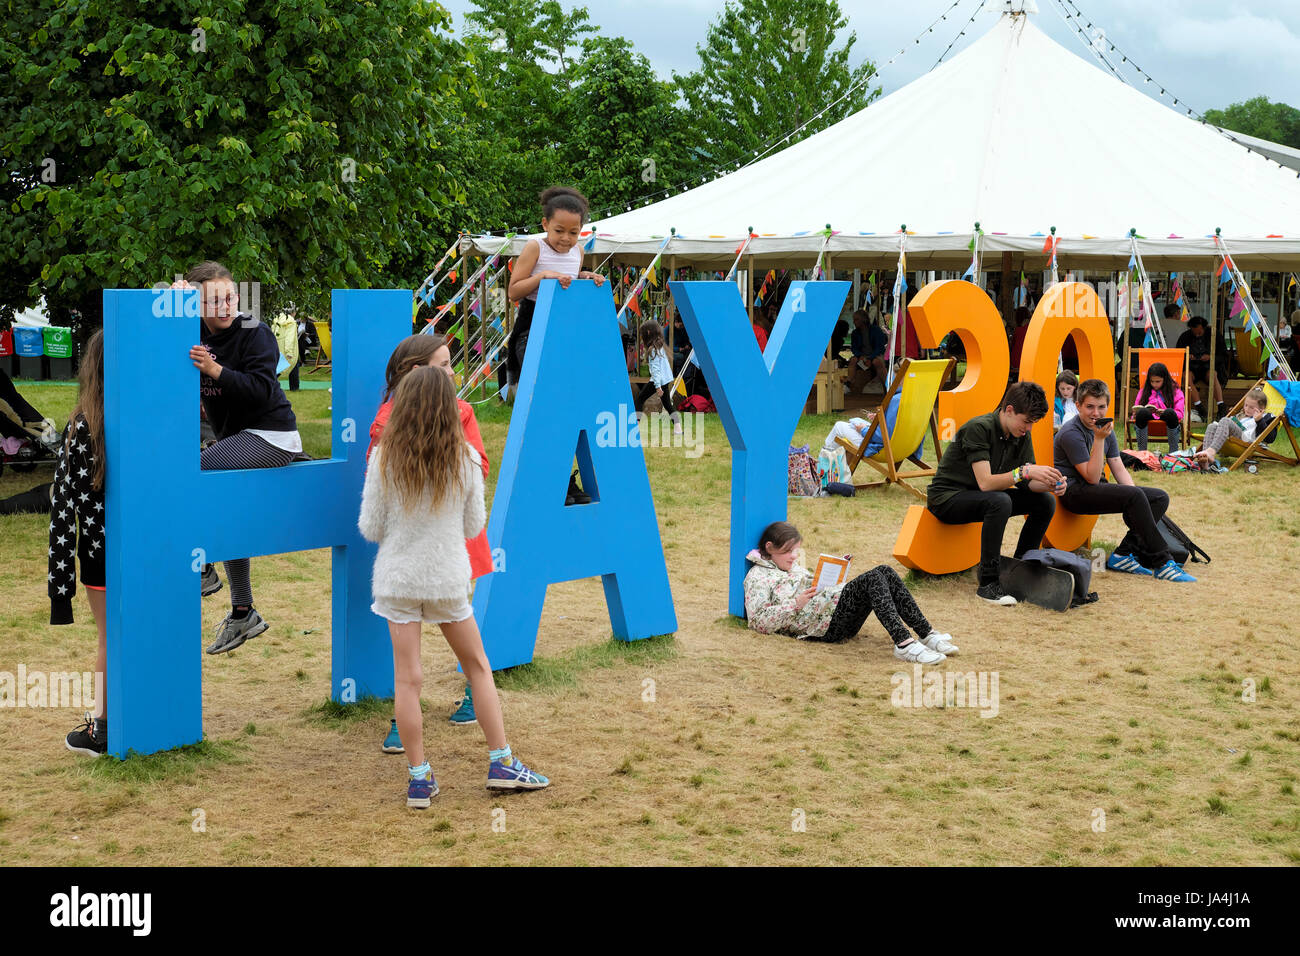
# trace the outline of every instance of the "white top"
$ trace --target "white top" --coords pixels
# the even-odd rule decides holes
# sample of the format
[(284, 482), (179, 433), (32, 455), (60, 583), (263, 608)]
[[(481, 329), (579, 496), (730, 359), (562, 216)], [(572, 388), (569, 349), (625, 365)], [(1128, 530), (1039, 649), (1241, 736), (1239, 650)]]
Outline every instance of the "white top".
[[(575, 277), (581, 272), (583, 251), (581, 243), (575, 243), (568, 253), (561, 254), (551, 247), (544, 234), (529, 238), (537, 241), (539, 249), (538, 260), (529, 277), (548, 271), (553, 271)], [(537, 295), (536, 289), (526, 298), (535, 302)]]
[(296, 429), (291, 431), (277, 431), (246, 429), (248, 433), (259, 437), (278, 449), (294, 454), (302, 452), (302, 447), (300, 434)]
[(466, 598), (472, 578), (465, 540), (474, 538), (483, 530), (486, 518), (481, 462), (477, 451), (467, 444), (469, 452), (462, 465), (462, 493), (453, 500), (445, 500), (435, 511), (427, 494), (413, 506), (407, 505), (381, 476), (382, 444), (374, 449), (367, 469), (358, 526), (364, 538), (380, 544), (372, 575), (372, 591), (375, 596), (434, 601)]
[(1243, 413), (1238, 419), (1242, 432), (1242, 441), (1249, 443), (1254, 440), (1257, 423), (1255, 419)]
[(673, 382), (674, 378), (671, 366), (663, 349), (655, 349), (649, 356), (649, 368), (652, 384), (657, 388)]

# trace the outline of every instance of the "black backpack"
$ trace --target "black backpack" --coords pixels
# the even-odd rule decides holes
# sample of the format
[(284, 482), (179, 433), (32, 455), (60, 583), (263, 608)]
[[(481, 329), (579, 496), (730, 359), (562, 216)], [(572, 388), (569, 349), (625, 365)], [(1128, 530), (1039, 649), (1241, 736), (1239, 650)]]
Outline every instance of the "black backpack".
[(1181, 528), (1165, 514), (1157, 525), (1174, 561), (1182, 566), (1188, 561), (1210, 563), (1211, 559), (1207, 553), (1195, 544)]

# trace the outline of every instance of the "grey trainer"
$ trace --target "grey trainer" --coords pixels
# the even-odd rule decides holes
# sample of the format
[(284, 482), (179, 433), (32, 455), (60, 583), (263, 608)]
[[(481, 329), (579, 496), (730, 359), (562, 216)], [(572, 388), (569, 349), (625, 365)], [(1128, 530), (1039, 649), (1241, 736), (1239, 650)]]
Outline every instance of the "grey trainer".
[(236, 619), (229, 615), (218, 625), (216, 640), (205, 652), (211, 655), (229, 652), (240, 646), (247, 640), (257, 636), (266, 631), (269, 626), (256, 609), (252, 609), (244, 619)]
[(208, 564), (204, 566), (201, 578), (201, 596), (205, 597), (218, 592), (222, 589), (223, 584), (213, 564)]

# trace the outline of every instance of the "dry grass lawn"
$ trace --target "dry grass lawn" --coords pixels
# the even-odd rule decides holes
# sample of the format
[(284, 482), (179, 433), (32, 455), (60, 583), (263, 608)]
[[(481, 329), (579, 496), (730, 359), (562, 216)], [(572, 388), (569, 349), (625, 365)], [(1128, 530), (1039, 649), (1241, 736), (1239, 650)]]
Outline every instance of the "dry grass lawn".
[[(80, 715), (68, 709), (0, 709), (0, 860), (23, 864), (994, 864), (1240, 865), (1300, 863), (1300, 658), (1291, 584), (1300, 577), (1300, 517), (1293, 505), (1298, 473), (1267, 465), (1260, 475), (1139, 477), (1172, 492), (1172, 515), (1214, 558), (1195, 585), (1171, 585), (1110, 573), (1093, 579), (1102, 602), (1064, 614), (984, 605), (968, 576), (912, 583), (921, 608), (962, 647), (941, 670), (998, 672), (999, 712), (986, 720), (976, 708), (893, 708), (890, 676), (901, 670), (874, 616), (853, 642), (831, 647), (754, 634), (725, 615), (730, 453), (719, 420), (706, 417), (701, 458), (663, 447), (646, 451), (679, 623), (675, 639), (613, 645), (598, 579), (556, 584), (549, 591), (534, 665), (499, 676), (510, 741), (523, 758), (554, 780), (546, 792), (495, 797), (483, 788), (487, 757), (481, 732), (445, 721), (463, 685), (436, 627), (425, 629), (426, 745), (443, 792), (426, 813), (405, 809), (405, 759), (380, 753), (389, 710), (382, 704), (339, 716), (329, 707), (329, 552), (292, 553), (253, 562), (257, 603), (272, 630), (229, 656), (203, 657), (206, 743), (185, 752), (119, 761), (72, 756), (62, 742)], [(85, 670), (93, 667), (94, 627), (82, 596), (75, 627), (48, 627), (43, 516), (0, 517), (0, 672)], [(857, 571), (886, 562), (910, 495), (888, 489), (848, 499), (790, 501), (810, 553), (852, 551)], [(293, 395), (310, 451), (328, 443), (326, 392)], [(23, 391), (46, 415), (66, 416), (74, 389), (40, 385)], [(203, 605), (202, 631), (183, 636), (199, 654), (226, 608), (226, 591)], [(508, 425), (499, 409), (480, 416), (490, 457), (499, 463)], [(820, 443), (832, 419), (806, 416), (796, 442)], [(1101, 518), (1096, 541), (1107, 547), (1122, 536), (1121, 520)], [(41, 476), (4, 473), (0, 496), (26, 489)], [(1242, 701), (1246, 679), (1254, 680), (1256, 700)], [(642, 701), (646, 678), (654, 680), (654, 702)]]

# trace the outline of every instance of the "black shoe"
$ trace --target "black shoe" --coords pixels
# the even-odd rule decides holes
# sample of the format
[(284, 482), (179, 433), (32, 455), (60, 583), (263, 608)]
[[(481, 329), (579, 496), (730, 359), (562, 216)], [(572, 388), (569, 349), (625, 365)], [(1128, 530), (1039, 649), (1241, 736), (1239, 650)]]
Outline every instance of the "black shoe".
[(107, 750), (107, 732), (106, 721), (92, 718), (87, 713), (84, 723), (68, 734), (65, 739), (65, 745), (71, 751), (93, 757), (103, 756)]
[(591, 503), (591, 498), (582, 489), (577, 483), (577, 473), (575, 470), (571, 475), (566, 498), (566, 505), (574, 504), (581, 505)]
[(1081, 599), (1076, 596), (1071, 598), (1071, 608), (1082, 606), (1088, 604), (1095, 603), (1099, 600), (1099, 596), (1097, 592), (1088, 592), (1087, 596)]
[(210, 564), (204, 566), (201, 579), (201, 596), (205, 597), (218, 592), (222, 589), (223, 584), (218, 574), (215, 569), (214, 565)]
[(1004, 606), (1014, 606), (1018, 601), (1004, 590), (999, 582), (994, 581), (981, 585), (977, 590), (977, 596), (991, 603)]

